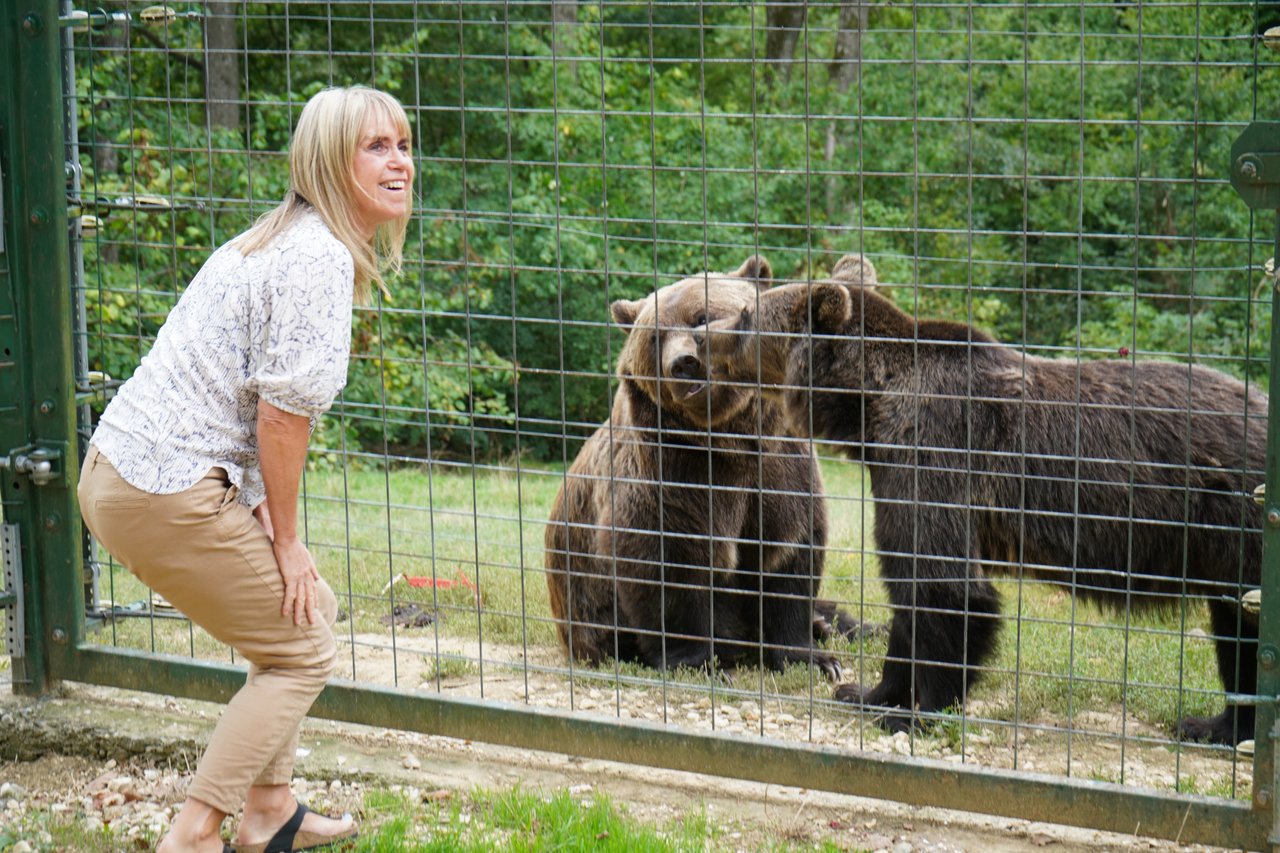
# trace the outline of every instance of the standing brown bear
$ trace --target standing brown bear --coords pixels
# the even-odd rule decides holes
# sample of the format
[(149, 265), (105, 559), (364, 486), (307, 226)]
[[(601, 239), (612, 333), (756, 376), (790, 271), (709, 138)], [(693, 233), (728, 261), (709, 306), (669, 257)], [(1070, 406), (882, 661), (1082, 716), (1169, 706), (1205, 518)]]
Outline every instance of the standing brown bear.
[[(708, 334), (717, 371), (781, 387), (790, 423), (805, 434), (842, 444), (845, 454), (868, 465), (875, 504), (875, 540), (893, 613), (883, 679), (872, 689), (850, 684), (837, 688), (837, 699), (890, 709), (882, 722), (892, 730), (909, 727), (914, 709), (932, 713), (963, 703), (967, 689), (990, 661), (996, 641), (999, 599), (983, 568), (1030, 574), (1063, 585), (1080, 597), (1117, 609), (1172, 609), (1184, 595), (1207, 600), (1221, 680), (1227, 692), (1256, 692), (1257, 627), (1239, 608), (1241, 594), (1260, 582), (1260, 511), (1249, 495), (1261, 480), (1266, 447), (1268, 397), (1222, 373), (1185, 364), (1131, 360), (1067, 361), (1029, 356), (966, 324), (913, 318), (873, 289), (874, 269), (859, 255), (843, 257), (828, 282), (773, 287), (737, 316), (712, 323)], [(1253, 736), (1254, 708), (1244, 704), (1207, 719), (1187, 717), (1176, 726), (1180, 737), (1230, 744)]]
[(608, 657), (664, 668), (757, 663), (776, 670), (791, 661), (813, 662), (834, 680), (841, 674), (837, 659), (813, 645), (833, 629), (849, 632), (856, 624), (831, 603), (814, 600), (822, 574), (827, 521), (819, 469), (807, 441), (786, 436), (779, 405), (764, 403), (754, 387), (719, 382), (694, 341), (694, 331), (711, 319), (735, 317), (754, 304), (772, 276), (768, 263), (753, 257), (733, 274), (703, 274), (666, 286), (645, 299), (612, 303), (612, 319), (629, 332), (618, 361), (619, 382), (610, 418), (582, 447), (557, 494), (545, 533), (545, 560), (551, 608), (563, 644), (572, 658), (597, 664)]

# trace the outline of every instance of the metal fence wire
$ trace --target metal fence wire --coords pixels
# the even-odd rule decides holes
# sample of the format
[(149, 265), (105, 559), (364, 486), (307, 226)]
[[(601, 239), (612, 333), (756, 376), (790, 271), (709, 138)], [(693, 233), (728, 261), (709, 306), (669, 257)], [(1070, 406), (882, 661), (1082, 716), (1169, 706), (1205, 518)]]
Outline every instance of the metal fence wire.
[[(63, 8), (68, 129), (81, 171), (74, 194), (82, 442), (112, 390), (129, 377), (203, 259), (283, 196), (290, 129), (304, 101), (323, 86), (368, 83), (395, 93), (413, 120), (416, 203), (401, 273), (388, 296), (358, 307), (348, 387), (314, 431), (303, 493), (306, 541), (339, 600), (345, 704), (317, 707), (338, 717), (391, 707), (413, 728), (489, 706), (543, 747), (681, 766), (670, 744), (701, 744), (702, 770), (773, 779), (787, 766), (829, 769), (809, 785), (1214, 842), (1259, 843), (1272, 781), (1253, 774), (1258, 617), (1238, 603), (1261, 584), (1262, 512), (1252, 494), (1265, 478), (1273, 232), (1236, 197), (1227, 170), (1232, 140), (1280, 102), (1280, 66), (1260, 34), (1280, 23), (1275, 3), (1215, 2), (454, 2), (106, 4), (89, 14)], [(129, 661), (237, 661), (97, 548), (87, 582), (87, 649), (126, 651)]]

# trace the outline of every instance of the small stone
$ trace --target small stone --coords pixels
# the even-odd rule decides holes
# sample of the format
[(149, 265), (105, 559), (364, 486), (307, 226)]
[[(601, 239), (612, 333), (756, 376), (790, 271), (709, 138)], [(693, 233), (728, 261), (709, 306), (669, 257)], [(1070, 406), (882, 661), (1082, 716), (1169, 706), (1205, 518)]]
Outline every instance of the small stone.
[(892, 853), (913, 853), (914, 849), (910, 843), (905, 841), (898, 841), (892, 848)]
[(406, 754), (402, 760), (402, 764), (406, 769), (417, 770), (421, 768), (421, 762), (414, 754)]
[(20, 840), (7, 849), (12, 853), (31, 853), (34, 849), (30, 843), (24, 840)]

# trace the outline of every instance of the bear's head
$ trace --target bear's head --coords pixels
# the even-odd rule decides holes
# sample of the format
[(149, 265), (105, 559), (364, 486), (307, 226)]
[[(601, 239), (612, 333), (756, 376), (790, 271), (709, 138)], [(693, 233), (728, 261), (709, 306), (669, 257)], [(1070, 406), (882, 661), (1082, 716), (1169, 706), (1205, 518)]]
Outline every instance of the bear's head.
[(665, 286), (641, 300), (618, 300), (611, 304), (612, 320), (629, 333), (619, 358), (618, 372), (621, 377), (634, 383), (659, 407), (703, 428), (724, 423), (744, 410), (757, 397), (754, 385), (735, 382), (733, 376), (716, 371), (708, 357), (706, 329), (709, 325), (742, 322), (743, 316), (755, 310), (756, 303), (773, 278), (770, 266), (762, 257), (752, 256), (735, 273), (702, 273)]
[(811, 336), (842, 334), (856, 307), (870, 299), (884, 301), (873, 293), (878, 283), (876, 271), (871, 262), (860, 254), (847, 254), (838, 261), (826, 279), (778, 285), (762, 292), (746, 311), (712, 320), (704, 332), (710, 357), (717, 373), (732, 377), (739, 382), (758, 382), (767, 390), (785, 383), (788, 360), (796, 344), (809, 340)]

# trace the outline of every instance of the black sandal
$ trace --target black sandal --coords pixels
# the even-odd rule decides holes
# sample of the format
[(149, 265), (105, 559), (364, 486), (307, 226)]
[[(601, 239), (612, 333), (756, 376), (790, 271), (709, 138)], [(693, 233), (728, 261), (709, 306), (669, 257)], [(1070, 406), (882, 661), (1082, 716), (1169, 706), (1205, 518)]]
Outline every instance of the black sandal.
[(264, 844), (239, 845), (224, 848), (224, 853), (294, 853), (298, 851), (320, 850), (340, 845), (347, 846), (358, 837), (358, 828), (353, 822), (348, 832), (331, 836), (302, 831), (301, 826), (305, 816), (310, 810), (299, 802), (293, 816)]

